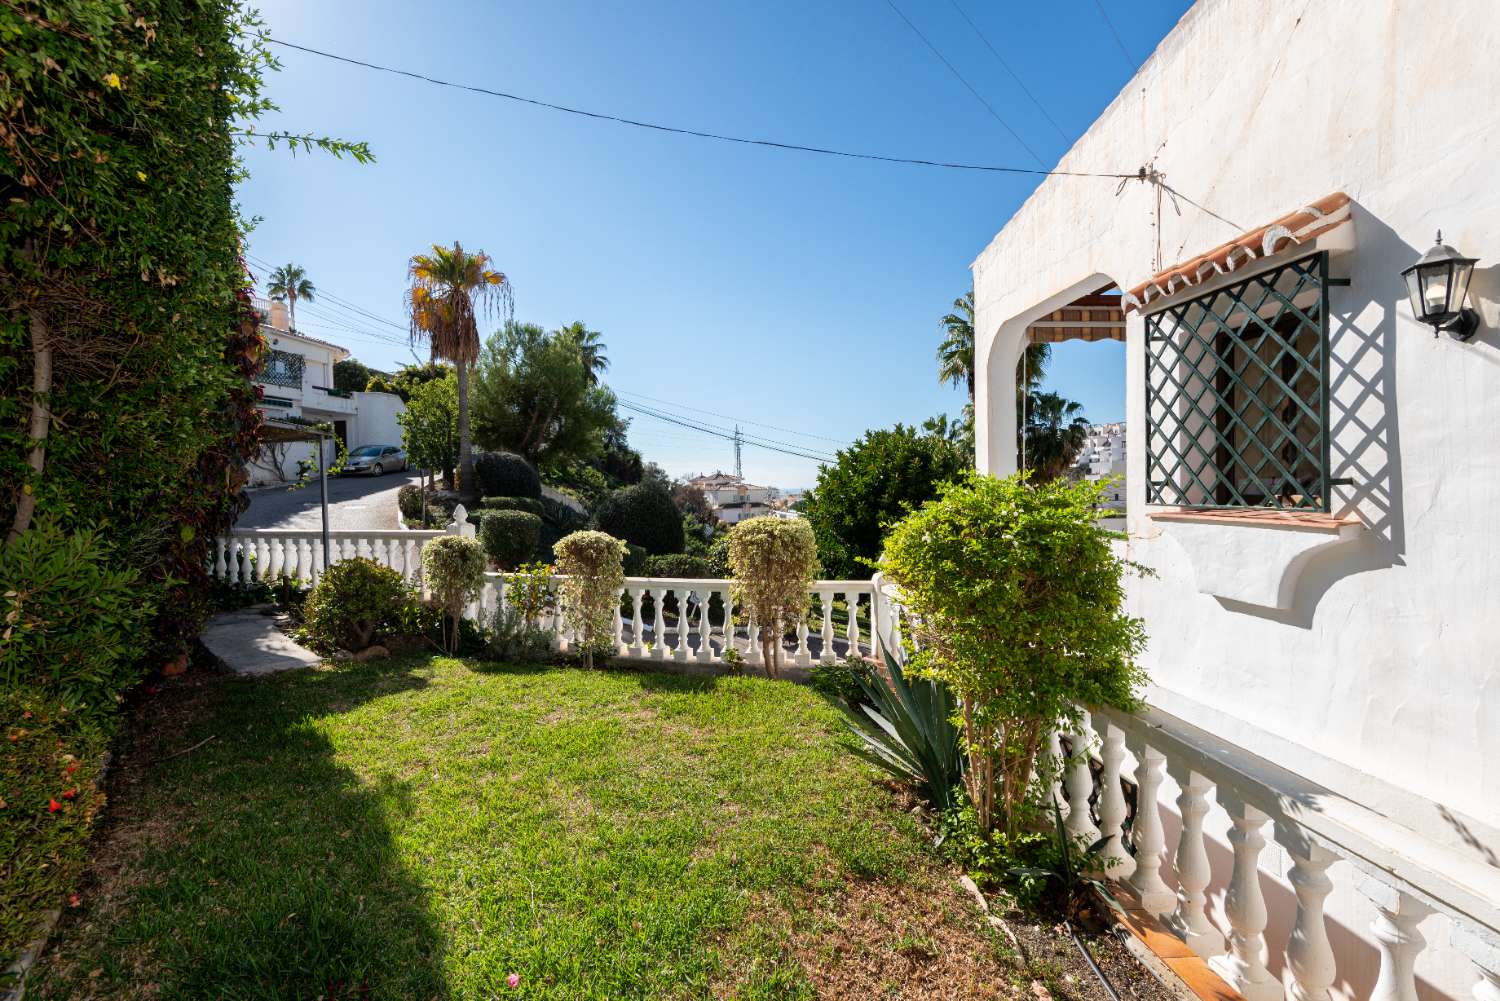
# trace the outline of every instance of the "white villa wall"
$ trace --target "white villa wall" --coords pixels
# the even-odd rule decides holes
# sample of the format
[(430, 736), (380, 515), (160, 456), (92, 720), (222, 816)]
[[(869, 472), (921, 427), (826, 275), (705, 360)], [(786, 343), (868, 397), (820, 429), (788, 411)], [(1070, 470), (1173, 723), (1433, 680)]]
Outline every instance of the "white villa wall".
[(401, 445), (402, 433), (397, 418), (407, 408), (398, 395), (381, 392), (354, 392), (353, 397), (356, 413), (349, 430), (351, 449), (367, 445)]
[[(977, 449), (980, 468), (1002, 475), (1015, 468), (1013, 378), (1027, 322), (1111, 280), (1127, 288), (1151, 276), (1159, 238), (1162, 266), (1175, 264), (1334, 191), (1345, 191), (1354, 201), (1354, 250), (1333, 258), (1329, 273), (1353, 279), (1350, 288), (1331, 288), (1333, 471), (1355, 483), (1335, 490), (1335, 513), (1358, 512), (1367, 528), (1362, 540), (1317, 554), (1299, 575), (1290, 609), (1237, 604), (1199, 592), (1189, 554), (1145, 508), (1144, 321), (1132, 311), (1127, 322), (1129, 555), (1160, 575), (1131, 582), (1128, 608), (1147, 622), (1152, 703), (1364, 802), (1431, 839), (1494, 867), (1500, 854), (1500, 534), (1494, 524), (1500, 473), (1500, 122), (1500, 8), (1491, 0), (1451, 0), (1439, 5), (1330, 0), (1309, 4), (1263, 0), (1202, 0), (1058, 166), (1061, 170), (1128, 173), (1153, 160), (1170, 185), (1235, 223), (1230, 226), (1184, 203), (1153, 224), (1156, 195), (1146, 184), (1087, 177), (1049, 177), (973, 264), (977, 305)], [(1469, 294), (1483, 321), (1479, 335), (1466, 345), (1414, 321), (1398, 274), (1427, 250), (1440, 226), (1447, 242), (1480, 260)], [(1366, 930), (1372, 911), (1344, 880), (1328, 903), (1345, 995), (1367, 994), (1375, 963)], [(1466, 997), (1473, 972), (1438, 944), (1447, 934), (1436, 917), (1422, 927), (1431, 943), (1418, 968), (1426, 992)], [(1283, 884), (1271, 889), (1274, 924), (1289, 922), (1290, 896)], [(1254, 528), (1224, 526), (1224, 553)], [(1218, 845), (1216, 887), (1222, 892), (1228, 862)]]

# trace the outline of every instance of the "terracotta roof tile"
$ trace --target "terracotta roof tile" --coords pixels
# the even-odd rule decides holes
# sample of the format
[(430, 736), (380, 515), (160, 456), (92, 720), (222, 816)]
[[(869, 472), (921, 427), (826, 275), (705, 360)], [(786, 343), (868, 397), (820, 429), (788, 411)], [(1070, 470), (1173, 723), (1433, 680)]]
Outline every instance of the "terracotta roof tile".
[(1154, 300), (1200, 284), (1207, 279), (1236, 270), (1246, 263), (1276, 253), (1290, 244), (1299, 245), (1349, 222), (1351, 218), (1350, 197), (1342, 192), (1334, 192), (1260, 227), (1251, 230), (1207, 252), (1161, 272), (1128, 290), (1122, 297), (1125, 310), (1139, 309)]

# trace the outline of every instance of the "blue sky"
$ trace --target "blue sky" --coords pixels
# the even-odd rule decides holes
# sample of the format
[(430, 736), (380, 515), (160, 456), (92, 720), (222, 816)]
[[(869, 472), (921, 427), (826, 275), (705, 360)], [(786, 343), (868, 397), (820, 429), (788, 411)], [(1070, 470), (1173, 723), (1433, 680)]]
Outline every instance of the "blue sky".
[[(606, 379), (626, 399), (654, 398), (687, 419), (725, 427), (738, 417), (791, 430), (744, 425), (747, 431), (823, 453), (869, 429), (960, 410), (964, 393), (935, 382), (937, 321), (969, 284), (968, 265), (1034, 187), (1038, 178), (881, 164), (731, 145), (623, 127), (378, 73), (283, 49), (267, 92), (283, 109), (260, 126), (367, 140), (379, 159), (366, 167), (321, 156), (249, 150), (251, 177), (239, 191), (243, 211), (263, 219), (249, 238), (253, 261), (302, 264), (320, 289), (400, 325), (406, 261), (436, 241), (486, 250), (514, 282), (517, 317), (551, 327), (579, 319), (603, 333), (612, 365)], [(889, 155), (1030, 167), (1038, 163), (960, 83), (884, 0), (746, 4), (660, 0), (606, 2), (444, 3), (433, 17), (408, 3), (277, 0), (260, 5), (272, 36), (369, 61), (597, 111), (688, 128)], [(1104, 108), (1188, 5), (1187, 0), (1102, 0), (1130, 56), (1127, 62), (1093, 0), (1055, 0), (1050, 4), (958, 1), (1045, 109), (1039, 112), (948, 0), (894, 1), (1048, 167)], [(1123, 417), (1122, 346), (1075, 343), (1057, 349), (1049, 387), (1083, 403), (1093, 421)], [(729, 442), (640, 416), (630, 434), (643, 455), (679, 475), (733, 464)], [(305, 331), (343, 344), (375, 368), (411, 361), (411, 351), (374, 335), (401, 332), (328, 303), (298, 312)], [(746, 446), (745, 475), (787, 488), (812, 484), (817, 463)]]

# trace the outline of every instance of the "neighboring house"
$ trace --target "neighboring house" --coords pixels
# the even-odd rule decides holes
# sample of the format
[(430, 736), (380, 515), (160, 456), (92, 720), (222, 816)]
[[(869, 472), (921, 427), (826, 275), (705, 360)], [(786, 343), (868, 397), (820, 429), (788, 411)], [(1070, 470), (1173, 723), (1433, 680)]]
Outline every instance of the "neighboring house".
[[(1024, 345), (1058, 329), (1036, 325), (1083, 301), (1119, 318), (1091, 322), (1126, 342), (1127, 557), (1150, 571), (1128, 577), (1127, 607), (1149, 634), (1145, 723), (1100, 713), (1105, 762), (1120, 762), (1161, 809), (1136, 818), (1122, 872), (1248, 1000), (1500, 998), (1500, 534), (1491, 518), (1500, 481), (1500, 147), (1500, 14), (1492, 0), (1424, 4), (1200, 0), (1057, 166), (1059, 172), (1123, 174), (1158, 170), (1172, 192), (1145, 181), (1057, 175), (1044, 180), (972, 265), (976, 292), (977, 466), (999, 476), (1015, 470), (1015, 371)], [(1467, 341), (1418, 321), (1403, 278), (1442, 231), (1444, 243), (1478, 262), (1464, 305), (1477, 311), (1477, 333)], [(1424, 288), (1431, 303), (1451, 294), (1446, 280)]]
[(751, 517), (770, 514), (795, 516), (795, 513), (778, 510), (772, 506), (779, 496), (776, 488), (760, 486), (748, 483), (738, 476), (717, 472), (710, 475), (701, 475), (688, 481), (689, 485), (702, 490), (718, 520), (731, 525)]
[[(400, 445), (402, 432), (395, 418), (406, 409), (402, 400), (394, 394), (340, 391), (333, 388), (334, 364), (350, 357), (348, 349), (288, 328), (286, 304), (256, 298), (255, 305), (263, 318), (261, 330), (270, 350), (256, 383), (262, 412), (272, 418), (294, 418), (331, 424), (337, 437), (350, 449), (371, 445)], [(296, 480), (301, 463), (314, 458), (314, 445), (297, 443), (266, 447), (249, 466), (252, 487)], [(336, 447), (329, 442), (326, 458), (330, 463), (336, 455)]]
[(1124, 511), (1126, 494), (1126, 428), (1124, 423), (1115, 422), (1091, 426), (1086, 441), (1075, 463), (1075, 468), (1079, 477), (1091, 481), (1108, 479), (1112, 481), (1106, 491), (1105, 502), (1108, 507)]

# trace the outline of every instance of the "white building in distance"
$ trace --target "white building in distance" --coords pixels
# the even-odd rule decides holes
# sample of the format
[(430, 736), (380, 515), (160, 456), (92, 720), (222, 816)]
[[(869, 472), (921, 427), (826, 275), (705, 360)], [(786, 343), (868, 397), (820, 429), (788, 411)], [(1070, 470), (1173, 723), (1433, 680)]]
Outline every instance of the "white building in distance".
[(1106, 506), (1124, 511), (1126, 491), (1126, 426), (1122, 421), (1091, 426), (1086, 442), (1075, 463), (1075, 469), (1081, 478), (1091, 481), (1097, 481), (1108, 478), (1113, 480), (1105, 495)]
[(742, 477), (720, 472), (695, 477), (687, 481), (689, 485), (702, 491), (707, 499), (714, 515), (721, 522), (731, 525), (752, 517), (765, 515), (796, 516), (794, 512), (785, 511), (772, 505), (780, 493), (774, 488), (747, 483)]

